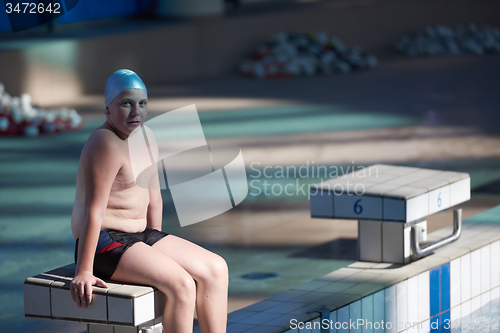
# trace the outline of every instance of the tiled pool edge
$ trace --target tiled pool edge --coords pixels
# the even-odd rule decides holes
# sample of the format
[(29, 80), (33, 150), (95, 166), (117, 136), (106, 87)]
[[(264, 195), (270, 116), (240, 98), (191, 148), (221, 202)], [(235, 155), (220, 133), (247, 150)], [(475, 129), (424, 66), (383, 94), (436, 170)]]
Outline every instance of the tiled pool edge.
[[(388, 264), (357, 262), (240, 310), (229, 313), (227, 333), (246, 332), (272, 333), (277, 332), (295, 332), (382, 333), (413, 332), (416, 327), (405, 327), (405, 323), (429, 323), (436, 318), (453, 320), (473, 312), (476, 306), (500, 296), (500, 206), (491, 209), (464, 221), (462, 234), (459, 240), (436, 252), (430, 256), (404, 266)], [(322, 329), (318, 328), (325, 319), (341, 323), (351, 320), (363, 319), (374, 324), (388, 321), (404, 323), (401, 327), (367, 328), (342, 328)], [(451, 233), (451, 227), (436, 231), (428, 236), (430, 240), (440, 238)], [(291, 329), (298, 323), (317, 322), (316, 328)], [(446, 303), (449, 294), (449, 309)], [(460, 293), (456, 292), (459, 285)], [(432, 295), (429, 288), (433, 288)]]

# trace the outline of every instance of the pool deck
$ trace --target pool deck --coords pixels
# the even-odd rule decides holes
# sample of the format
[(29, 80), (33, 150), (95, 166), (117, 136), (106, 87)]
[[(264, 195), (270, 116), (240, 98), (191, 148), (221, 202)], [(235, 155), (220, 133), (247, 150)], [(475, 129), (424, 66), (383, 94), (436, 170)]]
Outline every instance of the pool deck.
[[(345, 75), (273, 81), (258, 81), (232, 76), (211, 80), (201, 80), (175, 85), (149, 87), (151, 116), (190, 104), (196, 103), (206, 136), (210, 140), (234, 142), (242, 148), (249, 180), (266, 180), (256, 175), (267, 166), (272, 175), (268, 180), (271, 184), (299, 183), (308, 185), (319, 181), (320, 177), (282, 177), (275, 173), (280, 166), (307, 166), (310, 171), (313, 164), (346, 169), (350, 166), (383, 163), (468, 172), (472, 180), (472, 200), (461, 205), (465, 219), (500, 204), (500, 115), (498, 111), (500, 84), (500, 55), (480, 57), (470, 56), (412, 60), (394, 59), (383, 62), (373, 71)], [(73, 105), (84, 117), (87, 126), (81, 131), (36, 138), (0, 138), (0, 145), (0, 268), (0, 317), (7, 332), (83, 332), (85, 325), (27, 319), (23, 317), (22, 284), (25, 278), (71, 262), (74, 244), (69, 222), (74, 197), (76, 170), (81, 149), (91, 131), (103, 121), (102, 110), (103, 96), (84, 96)], [(251, 188), (248, 198), (236, 208), (212, 219), (183, 228), (178, 225), (170, 194), (164, 191), (164, 230), (195, 242), (223, 256), (230, 268), (229, 312), (233, 311), (294, 287), (354, 262), (353, 251), (356, 247), (357, 225), (354, 221), (310, 219), (307, 196), (299, 192), (295, 195), (255, 195), (257, 190)], [(429, 217), (429, 233), (452, 223), (451, 210)], [(242, 275), (253, 272), (279, 273), (278, 277), (266, 280), (245, 280)]]

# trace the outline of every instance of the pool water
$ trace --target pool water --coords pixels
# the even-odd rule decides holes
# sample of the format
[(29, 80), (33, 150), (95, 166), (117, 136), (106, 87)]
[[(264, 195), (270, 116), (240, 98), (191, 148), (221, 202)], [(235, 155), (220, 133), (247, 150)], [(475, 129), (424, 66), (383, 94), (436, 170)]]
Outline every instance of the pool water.
[(500, 331), (500, 298), (496, 298), (473, 312), (468, 316), (464, 316), (459, 320), (455, 320), (451, 321), (452, 332), (471, 333), (482, 333)]

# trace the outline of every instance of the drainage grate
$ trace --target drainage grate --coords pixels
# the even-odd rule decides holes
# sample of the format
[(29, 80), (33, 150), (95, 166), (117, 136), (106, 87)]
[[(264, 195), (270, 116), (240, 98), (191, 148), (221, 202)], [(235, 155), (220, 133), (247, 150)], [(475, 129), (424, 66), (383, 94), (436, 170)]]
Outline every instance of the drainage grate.
[(279, 274), (267, 272), (252, 272), (254, 273), (250, 273), (242, 275), (242, 278), (252, 280), (258, 280), (275, 278), (279, 277)]

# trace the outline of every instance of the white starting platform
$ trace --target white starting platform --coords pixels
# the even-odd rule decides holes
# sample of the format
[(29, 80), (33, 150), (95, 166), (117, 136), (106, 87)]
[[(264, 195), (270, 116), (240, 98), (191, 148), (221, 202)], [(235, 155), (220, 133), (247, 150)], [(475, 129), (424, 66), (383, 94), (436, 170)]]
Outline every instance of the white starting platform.
[(75, 265), (72, 264), (25, 279), (23, 287), (25, 316), (32, 318), (69, 321), (88, 323), (88, 333), (162, 333), (162, 315), (166, 300), (165, 295), (153, 287), (106, 282), (109, 288), (93, 287), (93, 302), (86, 308), (78, 308), (76, 304), (72, 299), (70, 292), (70, 284), (74, 275)]
[(454, 211), (454, 230), (453, 234), (433, 244), (422, 245), (427, 239), (427, 216), (455, 206), (470, 199), (470, 176), (466, 173), (377, 164), (312, 186), (310, 192), (310, 205), (311, 217), (320, 218), (358, 220), (358, 258), (362, 261), (398, 263), (404, 264), (428, 254), (437, 249), (458, 239), (461, 231), (461, 210)]

